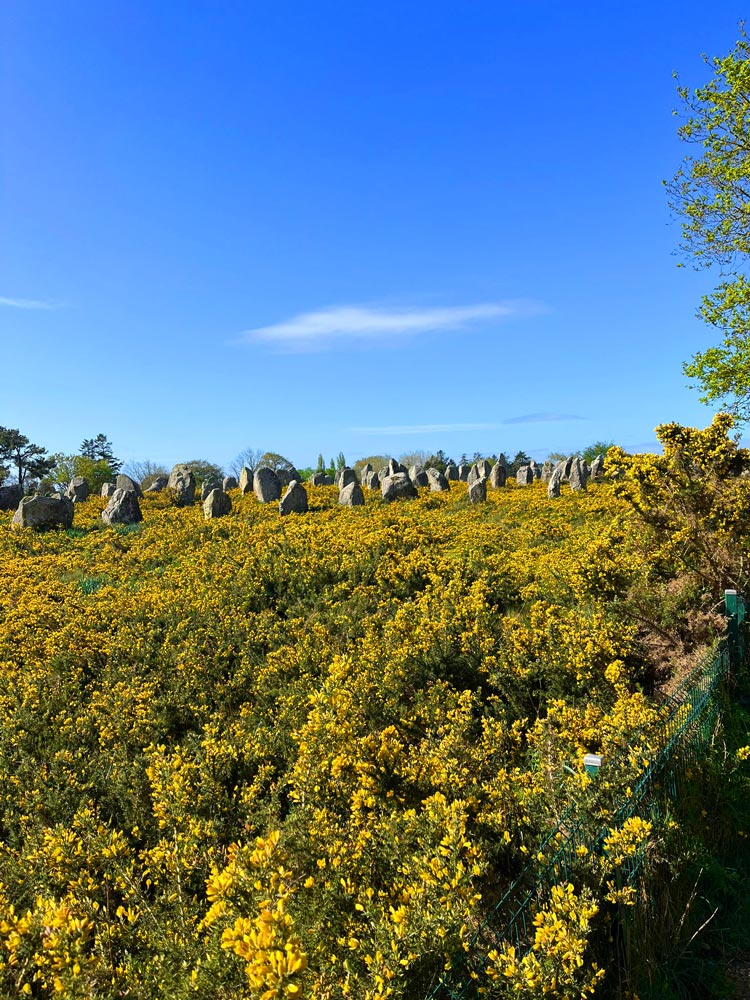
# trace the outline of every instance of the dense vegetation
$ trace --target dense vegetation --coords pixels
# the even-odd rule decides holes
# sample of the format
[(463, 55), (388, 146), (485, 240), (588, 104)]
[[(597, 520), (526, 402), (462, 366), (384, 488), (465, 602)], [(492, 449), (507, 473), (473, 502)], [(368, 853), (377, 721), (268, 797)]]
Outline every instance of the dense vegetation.
[[(279, 519), (277, 508), (234, 493), (232, 516), (205, 523), (199, 506), (177, 510), (163, 493), (143, 501), (143, 525), (106, 529), (98, 518), (104, 499), (77, 505), (74, 529), (40, 535), (10, 529), (11, 513), (0, 515), (0, 992), (6, 995), (85, 997), (420, 997), (462, 951), (484, 916), (575, 796), (585, 797), (591, 783), (582, 756), (593, 749), (608, 758), (629, 745), (633, 779), (644, 768), (660, 695), (722, 623), (711, 611), (720, 581), (706, 576), (696, 536), (708, 533), (741, 562), (726, 498), (750, 496), (748, 481), (735, 475), (746, 456), (731, 443), (721, 422), (702, 433), (665, 429), (666, 457), (637, 459), (612, 452), (619, 479), (549, 501), (543, 484), (489, 491), (487, 504), (468, 505), (465, 484), (389, 507), (372, 494), (363, 508), (339, 508), (336, 487), (309, 488), (310, 513)], [(495, 952), (482, 987), (494, 993), (581, 995), (603, 978), (587, 954), (588, 929), (603, 906), (632, 903), (612, 882), (617, 860), (644, 846), (652, 828), (637, 823), (611, 833), (612, 860), (598, 892), (561, 888), (540, 921), (542, 943), (531, 966), (506, 949)]]

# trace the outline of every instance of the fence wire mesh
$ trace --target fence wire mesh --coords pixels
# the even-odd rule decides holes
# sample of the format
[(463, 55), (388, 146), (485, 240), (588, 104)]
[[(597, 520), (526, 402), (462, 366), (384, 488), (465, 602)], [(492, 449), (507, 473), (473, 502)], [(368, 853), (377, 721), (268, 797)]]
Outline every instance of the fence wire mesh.
[[(721, 710), (723, 693), (731, 671), (744, 661), (747, 650), (744, 597), (728, 590), (725, 601), (727, 633), (710, 656), (696, 667), (661, 706), (659, 724), (647, 734), (648, 762), (633, 784), (630, 751), (606, 763), (608, 789), (601, 802), (584, 810), (572, 803), (536, 851), (545, 861), (525, 867), (487, 916), (470, 941), (467, 952), (436, 984), (425, 1000), (475, 1000), (480, 996), (478, 985), (490, 951), (508, 943), (520, 958), (532, 949), (534, 934), (533, 916), (550, 898), (552, 886), (571, 880), (579, 859), (579, 848), (587, 854), (602, 855), (607, 834), (635, 815), (658, 824), (678, 795), (683, 778), (696, 765), (712, 739)], [(637, 855), (630, 859), (624, 872), (627, 884), (635, 881), (643, 858)], [(624, 796), (623, 804), (616, 809), (611, 802), (619, 794)], [(609, 816), (605, 824), (591, 818), (604, 812)]]

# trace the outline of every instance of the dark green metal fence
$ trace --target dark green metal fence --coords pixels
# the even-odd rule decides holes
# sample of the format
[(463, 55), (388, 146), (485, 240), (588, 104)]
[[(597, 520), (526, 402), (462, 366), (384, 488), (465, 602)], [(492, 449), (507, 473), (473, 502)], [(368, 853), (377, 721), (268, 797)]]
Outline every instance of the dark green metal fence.
[[(573, 803), (536, 851), (546, 860), (528, 866), (516, 879), (473, 936), (466, 957), (445, 974), (428, 995), (428, 1000), (473, 1000), (478, 997), (477, 982), (482, 979), (489, 951), (506, 943), (515, 947), (518, 958), (530, 952), (534, 938), (533, 916), (549, 899), (552, 886), (569, 881), (580, 865), (579, 849), (584, 848), (586, 855), (601, 855), (608, 832), (636, 815), (658, 824), (677, 796), (686, 773), (699, 762), (714, 734), (729, 674), (745, 660), (746, 647), (744, 598), (732, 590), (725, 591), (726, 635), (708, 659), (697, 666), (660, 709), (660, 723), (650, 731), (633, 734), (634, 743), (646, 745), (646, 762), (634, 780), (630, 753), (605, 763), (608, 788), (584, 809)], [(635, 881), (642, 859), (637, 855), (630, 859), (624, 872), (627, 882)], [(604, 814), (609, 818), (604, 826), (591, 817)], [(617, 808), (618, 796), (625, 800)]]

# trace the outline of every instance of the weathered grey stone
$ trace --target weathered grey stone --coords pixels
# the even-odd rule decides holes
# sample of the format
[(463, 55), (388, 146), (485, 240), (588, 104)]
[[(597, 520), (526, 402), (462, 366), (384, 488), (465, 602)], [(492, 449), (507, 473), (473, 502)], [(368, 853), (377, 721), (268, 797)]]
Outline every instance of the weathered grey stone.
[(548, 497), (551, 499), (559, 498), (560, 494), (560, 489), (564, 467), (562, 463), (559, 463), (555, 468), (552, 473), (548, 483)]
[(357, 482), (357, 478), (353, 468), (345, 467), (340, 470), (337, 484), (340, 490), (349, 485)]
[(312, 486), (320, 486), (332, 484), (332, 479), (323, 472), (313, 474), (310, 481)]
[(168, 482), (168, 488), (173, 493), (177, 506), (189, 506), (193, 504), (195, 497), (195, 478), (192, 472), (188, 466), (184, 464), (176, 464), (171, 471)]
[(486, 501), (486, 495), (487, 479), (483, 478), (479, 478), (469, 485), (468, 493), (469, 501), (472, 503), (478, 503)]
[(381, 494), (384, 501), (390, 502), (395, 500), (416, 497), (418, 496), (418, 492), (409, 478), (407, 472), (397, 472), (392, 475), (388, 476), (382, 481), (381, 488)]
[(488, 479), (491, 472), (491, 465), (487, 459), (479, 459), (472, 467), (469, 474), (468, 482), (470, 483), (480, 478)]
[(365, 501), (363, 493), (360, 485), (356, 480), (347, 484), (340, 489), (338, 501), (340, 505), (351, 506), (349, 507), (364, 505)]
[(603, 475), (605, 462), (603, 454), (598, 454), (594, 459), (591, 466), (591, 479), (597, 479)]
[(457, 467), (458, 475), (458, 480), (467, 482), (471, 467), (467, 463), (462, 463)]
[(115, 493), (116, 487), (114, 483), (104, 483), (101, 488), (101, 492), (100, 494), (102, 498), (109, 498)]
[(372, 471), (368, 477), (367, 485), (370, 490), (375, 491), (380, 489), (381, 485), (381, 481), (378, 472)]
[(282, 490), (280, 481), (274, 470), (266, 467), (261, 467), (256, 470), (253, 478), (253, 488), (255, 495), (259, 502), (263, 503), (272, 502), (280, 499)]
[(566, 475), (565, 471), (567, 466), (567, 460), (562, 460), (555, 465), (553, 469), (553, 477), (554, 473), (559, 471), (559, 480), (561, 483), (566, 480)]
[(581, 459), (577, 457), (573, 459), (570, 467), (569, 480), (571, 491), (576, 492), (587, 490), (587, 467), (585, 462)]
[(426, 470), (425, 475), (431, 492), (437, 492), (448, 491), (450, 487), (446, 476), (435, 467), (431, 467)]
[(146, 489), (145, 492), (150, 493), (156, 493), (161, 492), (166, 489), (169, 481), (169, 477), (164, 475), (158, 475)]
[(502, 462), (496, 462), (492, 467), (489, 477), (489, 482), (492, 488), (500, 488), (506, 485), (507, 477), (507, 470), (505, 466)]
[(17, 484), (12, 485), (0, 487), (0, 511), (7, 511), (17, 508), (23, 496), (23, 488)]
[(541, 474), (541, 478), (545, 483), (549, 483), (553, 472), (553, 467), (551, 461), (545, 461), (542, 467)]
[(381, 483), (389, 474), (388, 466), (383, 466), (378, 472), (378, 477)]
[(529, 464), (529, 466), (531, 469), (535, 480), (538, 480), (542, 478), (542, 467), (537, 464), (533, 459)]
[(301, 483), (296, 480), (292, 480), (279, 503), (279, 513), (283, 516), (293, 513), (304, 513), (308, 511), (308, 503), (307, 494)]
[(446, 478), (450, 481), (459, 481), (459, 476), (458, 469), (455, 464), (449, 463), (446, 467), (445, 474)]
[(387, 475), (392, 476), (396, 474), (404, 474), (408, 475), (408, 471), (407, 468), (391, 457), (388, 463), (387, 470)]
[(74, 504), (68, 497), (50, 497), (39, 495), (28, 497), (23, 497), (20, 501), (11, 523), (13, 528), (28, 527), (38, 531), (57, 527), (70, 528), (73, 522), (74, 510)]
[(220, 517), (228, 515), (232, 509), (232, 501), (228, 494), (218, 487), (216, 487), (207, 494), (203, 501), (203, 507), (204, 517), (206, 520)]
[(216, 479), (209, 479), (203, 481), (201, 488), (201, 502), (205, 501), (210, 493), (215, 489), (222, 489), (222, 485), (220, 481)]
[(116, 477), (115, 486), (117, 490), (124, 490), (134, 492), (137, 498), (142, 498), (143, 494), (140, 485), (134, 481), (131, 477), (121, 473)]
[(570, 477), (572, 466), (574, 461), (574, 457), (569, 457), (565, 462), (562, 480), (564, 482), (568, 482)]
[(108, 525), (124, 525), (138, 523), (143, 520), (137, 496), (133, 490), (116, 489), (101, 515), (102, 521)]
[(414, 485), (417, 487), (425, 487), (429, 485), (429, 481), (426, 472), (421, 466), (414, 465), (409, 468), (408, 473), (409, 477)]
[(362, 468), (359, 475), (359, 479), (361, 483), (366, 483), (368, 474), (374, 471), (372, 464), (368, 461)]
[(88, 480), (83, 477), (75, 477), (70, 481), (64, 495), (73, 502), (77, 503), (85, 501), (89, 497), (90, 491)]
[(527, 464), (519, 468), (516, 475), (516, 480), (518, 485), (525, 486), (531, 484), (535, 478), (532, 469)]
[(274, 470), (282, 486), (288, 486), (293, 481), (301, 482), (301, 477), (298, 471), (293, 467), (290, 468), (278, 468)]
[(253, 491), (254, 485), (254, 475), (253, 471), (247, 467), (243, 467), (240, 474), (239, 483), (239, 488), (243, 496), (244, 495)]
[(237, 479), (234, 475), (225, 476), (222, 482), (222, 490), (225, 492), (232, 489), (236, 489), (240, 486)]

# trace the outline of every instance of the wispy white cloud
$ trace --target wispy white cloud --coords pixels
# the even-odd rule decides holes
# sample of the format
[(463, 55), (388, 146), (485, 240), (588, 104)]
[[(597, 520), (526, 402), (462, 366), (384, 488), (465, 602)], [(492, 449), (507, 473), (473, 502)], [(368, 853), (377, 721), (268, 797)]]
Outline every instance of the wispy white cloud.
[(239, 342), (266, 342), (293, 349), (316, 349), (327, 346), (336, 341), (394, 338), (442, 330), (458, 330), (483, 321), (501, 320), (538, 311), (541, 307), (525, 300), (495, 303), (481, 303), (467, 306), (426, 308), (407, 307), (395, 308), (364, 306), (338, 306), (299, 314), (278, 323), (245, 331), (239, 336)]
[(531, 423), (546, 423), (576, 421), (587, 421), (589, 418), (583, 416), (570, 414), (546, 413), (534, 413), (526, 415), (508, 418), (502, 421), (502, 425), (509, 425)]
[(56, 304), (37, 300), (3, 297), (0, 296), (0, 306), (22, 309), (36, 309), (47, 310), (57, 308)]
[(530, 423), (577, 421), (584, 421), (589, 419), (582, 416), (548, 413), (540, 413), (508, 418), (497, 422), (485, 423), (446, 423), (360, 427), (351, 428), (350, 432), (371, 435), (425, 435), (433, 433), (445, 433), (475, 431), (500, 430), (507, 425)]

